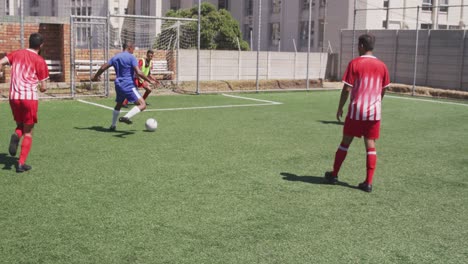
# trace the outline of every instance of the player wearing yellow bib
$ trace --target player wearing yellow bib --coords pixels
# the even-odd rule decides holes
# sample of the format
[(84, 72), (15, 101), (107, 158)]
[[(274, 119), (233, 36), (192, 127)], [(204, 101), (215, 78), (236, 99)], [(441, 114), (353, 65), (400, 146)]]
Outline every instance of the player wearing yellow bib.
[[(151, 76), (151, 70), (153, 66), (152, 60), (154, 55), (154, 51), (152, 50), (148, 50), (145, 58), (142, 58), (138, 60), (138, 66), (140, 69), (144, 74), (146, 76), (150, 79), (156, 83), (158, 82), (156, 79)], [(146, 101), (147, 98), (152, 91), (152, 89), (149, 84), (149, 83), (144, 80), (140, 78), (135, 78), (134, 81), (137, 88), (141, 88), (145, 89), (145, 94), (144, 92), (143, 99)], [(123, 104), (124, 107), (126, 107), (129, 101), (125, 100)]]

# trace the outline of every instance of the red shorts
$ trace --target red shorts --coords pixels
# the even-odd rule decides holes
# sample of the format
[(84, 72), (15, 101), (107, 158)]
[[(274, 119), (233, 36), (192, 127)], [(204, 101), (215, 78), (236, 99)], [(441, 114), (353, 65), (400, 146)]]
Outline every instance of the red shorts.
[(149, 86), (148, 82), (147, 82), (143, 80), (143, 82), (141, 82), (138, 78), (136, 79), (135, 80), (135, 84), (137, 87), (138, 88), (148, 87)]
[(380, 134), (380, 120), (376, 121), (371, 121), (353, 120), (348, 118), (350, 117), (347, 117), (345, 121), (345, 122), (343, 130), (343, 134), (346, 135), (357, 137), (359, 138), (363, 136), (366, 138), (371, 139), (378, 139)]
[(37, 123), (38, 100), (10, 100), (10, 105), (14, 119), (17, 123), (30, 124), (28, 125)]

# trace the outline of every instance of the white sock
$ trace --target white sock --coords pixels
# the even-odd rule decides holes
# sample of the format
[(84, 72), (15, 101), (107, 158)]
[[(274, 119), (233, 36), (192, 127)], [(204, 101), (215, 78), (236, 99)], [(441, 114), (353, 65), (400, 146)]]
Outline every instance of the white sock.
[(137, 107), (139, 106), (135, 106), (124, 116), (127, 117), (129, 119), (130, 119), (137, 114), (141, 112), (141, 110)]
[(116, 125), (118, 118), (118, 117), (120, 113), (120, 111), (114, 110), (113, 113), (112, 122), (112, 126), (116, 126)]

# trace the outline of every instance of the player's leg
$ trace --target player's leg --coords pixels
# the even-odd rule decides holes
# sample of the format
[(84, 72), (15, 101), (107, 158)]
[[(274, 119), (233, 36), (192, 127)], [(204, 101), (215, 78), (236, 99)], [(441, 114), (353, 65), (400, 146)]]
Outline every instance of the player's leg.
[(20, 100), (10, 100), (10, 106), (13, 116), (13, 117), (17, 124), (14, 133), (11, 135), (9, 147), (9, 152), (11, 156), (16, 156), (17, 151), (19, 142), (21, 138), (23, 135), (23, 116), (25, 115), (22, 108)]
[(368, 192), (372, 192), (372, 186), (374, 173), (376, 168), (377, 158), (376, 145), (376, 141), (379, 137), (380, 127), (380, 121), (368, 121), (365, 126), (364, 139), (365, 146), (366, 150), (366, 180), (358, 186), (361, 190)]
[(23, 139), (21, 143), (21, 149), (19, 158), (18, 162), (18, 166), (16, 170), (19, 173), (27, 171), (31, 169), (31, 166), (30, 166), (25, 163), (27, 159), (32, 146), (32, 133), (34, 126), (34, 124), (24, 124), (23, 127), (24, 134)]
[(146, 105), (145, 101), (139, 93), (136, 88), (137, 87), (134, 87), (126, 93), (126, 98), (131, 102), (135, 102), (136, 105), (124, 116), (120, 118), (119, 117), (119, 122), (123, 122), (127, 124), (132, 124), (131, 118), (142, 111), (146, 110)]
[(125, 94), (124, 94), (119, 90), (116, 89), (116, 104), (113, 111), (112, 118), (112, 123), (109, 129), (111, 131), (115, 131), (116, 129), (116, 123), (117, 123), (120, 112), (125, 100)]
[(340, 145), (335, 153), (335, 156), (333, 166), (333, 170), (325, 173), (325, 180), (330, 184), (334, 184), (338, 182), (338, 174), (340, 170), (342, 164), (346, 157), (348, 150), (349, 147), (353, 140), (354, 136), (343, 134), (343, 136)]
[(152, 92), (152, 90), (148, 82), (145, 81), (142, 86), (143, 89), (145, 89), (145, 92), (143, 96), (143, 98), (146, 102), (146, 100), (151, 92)]
[(19, 173), (30, 170), (32, 166), (25, 164), (32, 146), (32, 133), (35, 123), (37, 123), (37, 119), (38, 101), (36, 100), (19, 100), (21, 104), (23, 115), (21, 120), (15, 120), (18, 122), (22, 122), (23, 132), (23, 139), (21, 143), (21, 147), (20, 154), (16, 171)]
[(18, 122), (14, 132), (11, 136), (9, 146), (9, 154), (12, 156), (16, 156), (17, 151), (19, 142), (24, 133), (23, 132), (23, 124)]

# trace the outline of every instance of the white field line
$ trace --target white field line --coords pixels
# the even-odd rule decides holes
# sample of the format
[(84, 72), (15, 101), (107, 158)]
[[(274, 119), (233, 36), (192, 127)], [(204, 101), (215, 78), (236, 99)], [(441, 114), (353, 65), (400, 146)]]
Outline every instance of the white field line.
[[(251, 98), (231, 95), (223, 94), (222, 93), (223, 96), (236, 98), (240, 99), (256, 101), (260, 102), (264, 102), (265, 103), (253, 104), (230, 105), (209, 106), (195, 107), (188, 107), (172, 108), (150, 109), (146, 109), (145, 112), (166, 111), (188, 110), (199, 109), (209, 109), (224, 108), (245, 107), (260, 106), (277, 105), (282, 104), (281, 102), (277, 102), (265, 100)], [(92, 105), (111, 110), (115, 109), (114, 108), (99, 104), (79, 99), (78, 101), (83, 103)], [(121, 109), (121, 112), (129, 112), (127, 111), (122, 111)]]
[(272, 101), (264, 100), (252, 98), (239, 96), (232, 95), (226, 94), (222, 94), (223, 96), (235, 98), (247, 100), (257, 101), (261, 102), (265, 102), (271, 104), (281, 104), (283, 103)]
[(107, 109), (112, 110), (114, 110), (114, 108), (110, 107), (104, 105), (91, 102), (86, 101), (81, 99), (76, 100), (78, 101), (86, 104), (88, 104), (96, 106)]
[(416, 101), (420, 101), (433, 103), (442, 104), (448, 104), (455, 105), (464, 106), (468, 107), (468, 104), (459, 103), (451, 102), (439, 101), (423, 99), (413, 98), (402, 97), (396, 96), (387, 95), (383, 98), (388, 97), (396, 99), (411, 100)]

